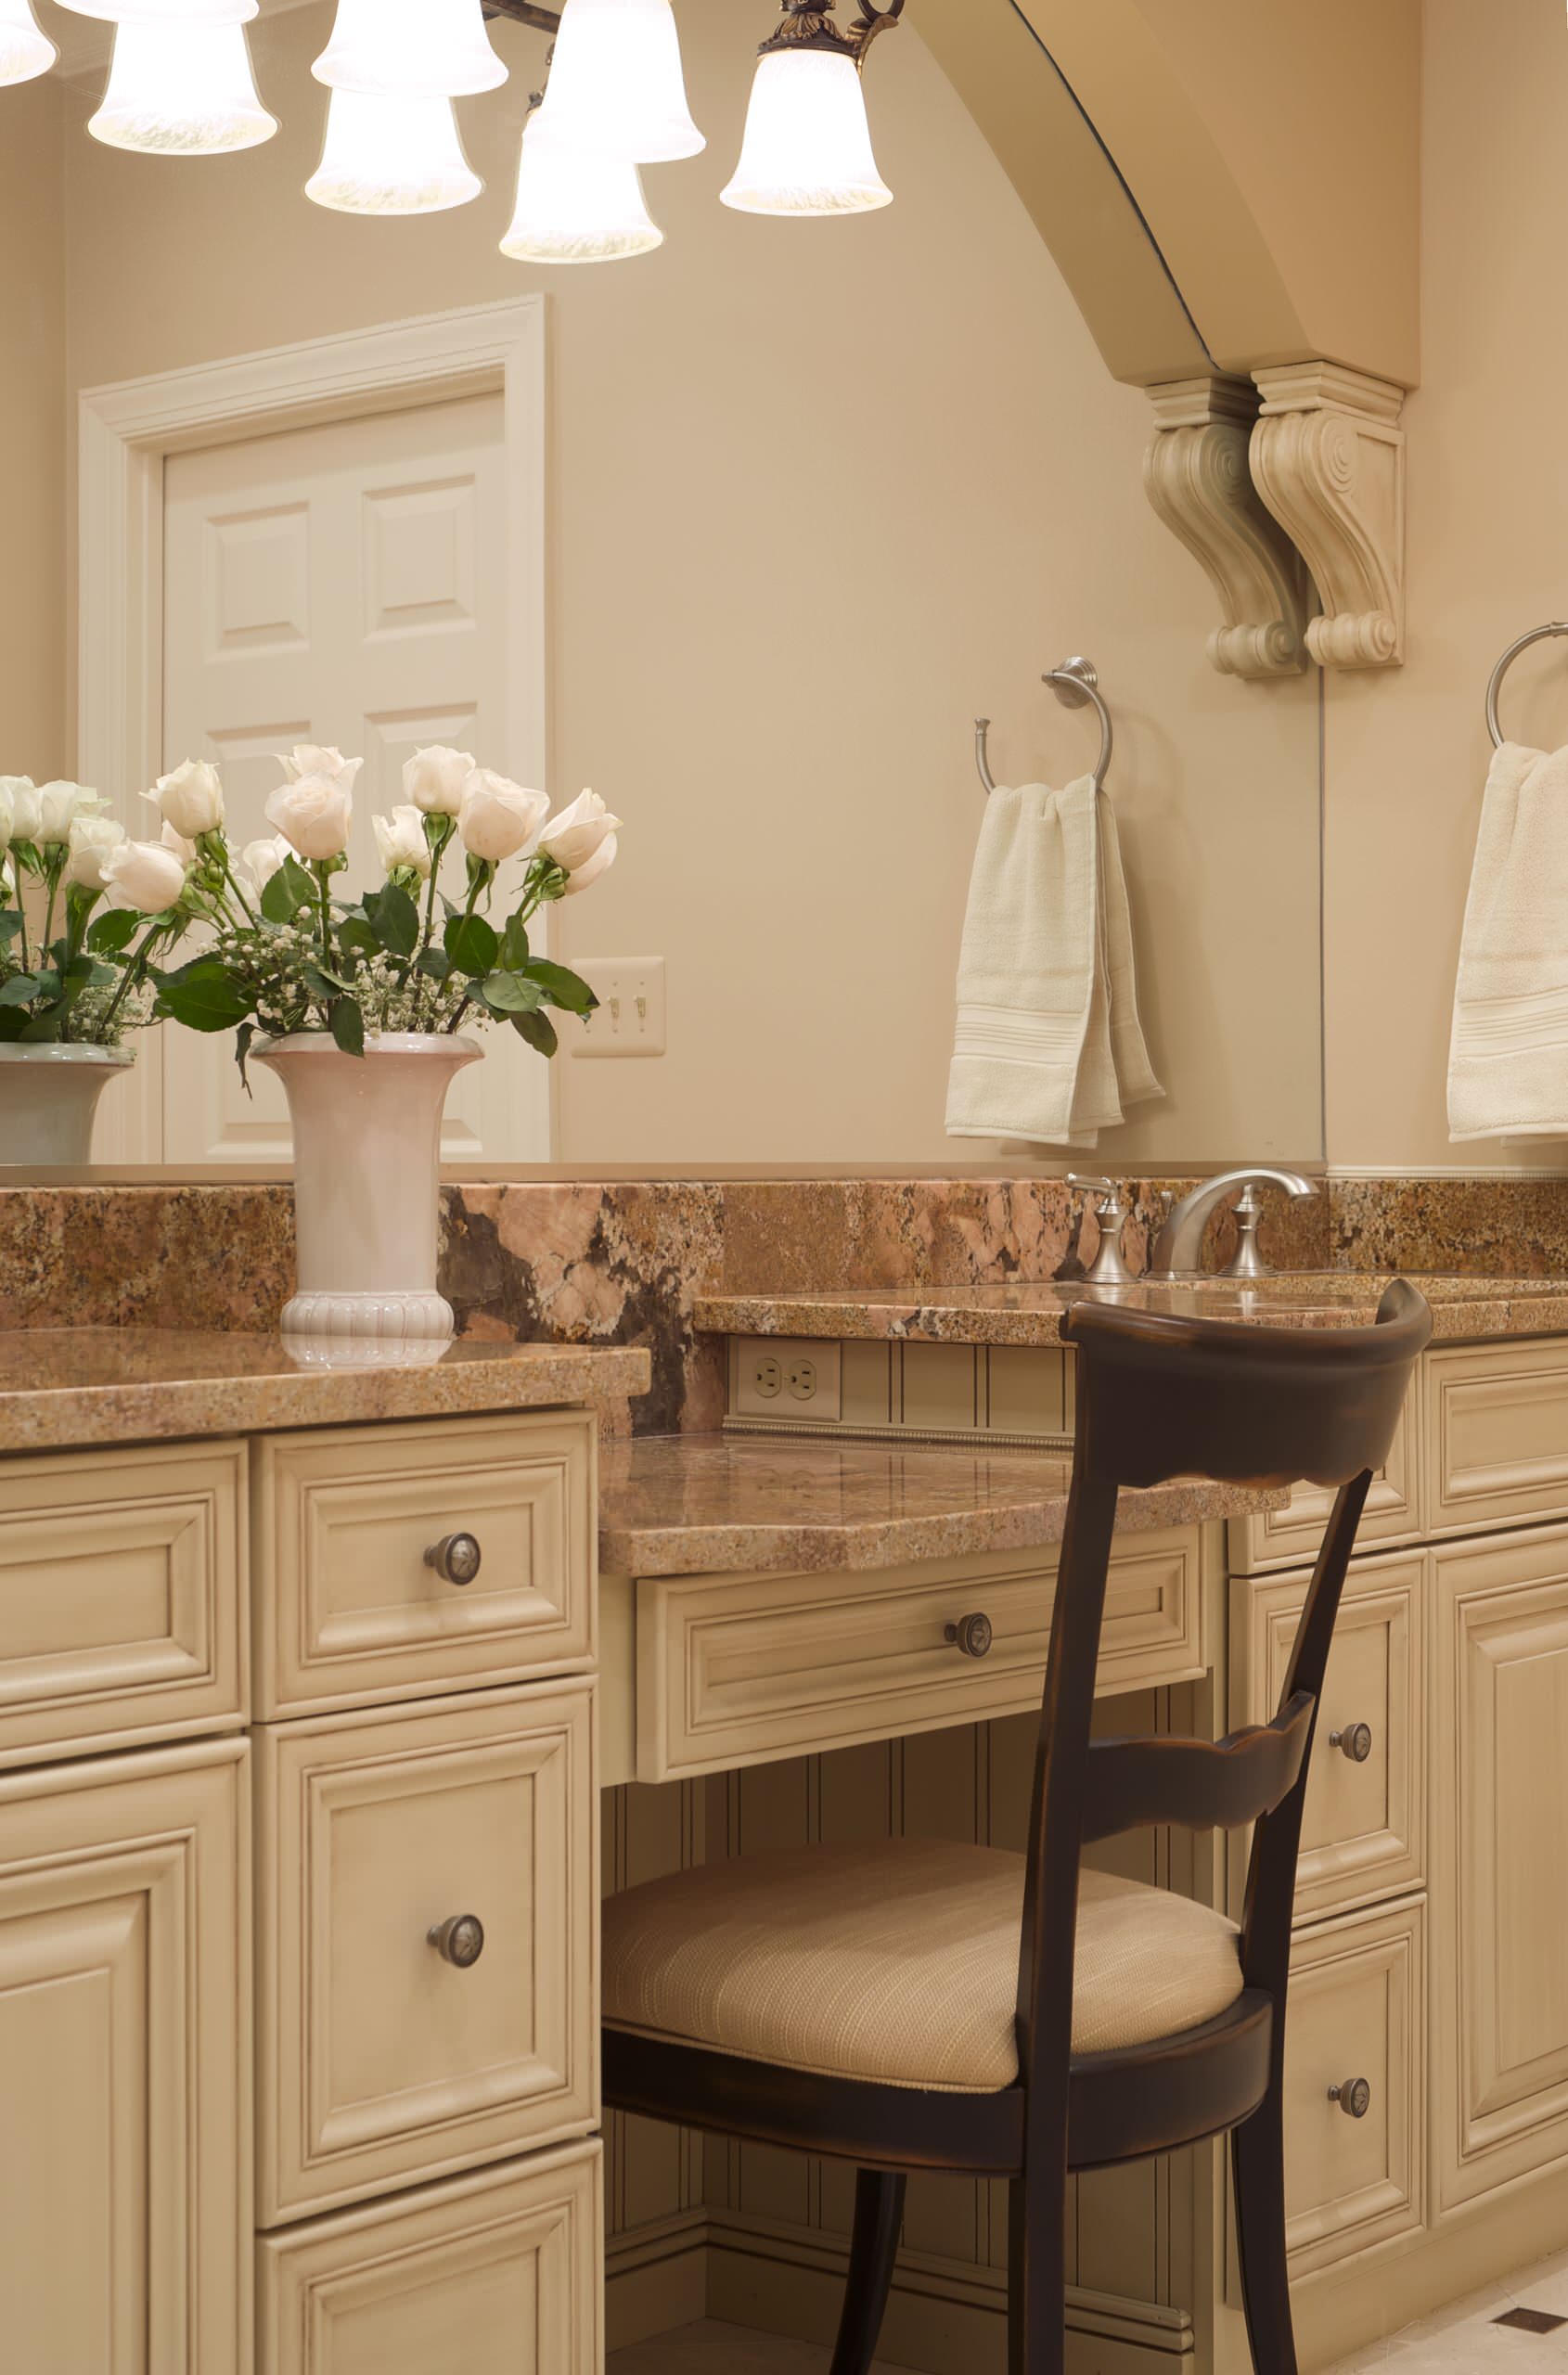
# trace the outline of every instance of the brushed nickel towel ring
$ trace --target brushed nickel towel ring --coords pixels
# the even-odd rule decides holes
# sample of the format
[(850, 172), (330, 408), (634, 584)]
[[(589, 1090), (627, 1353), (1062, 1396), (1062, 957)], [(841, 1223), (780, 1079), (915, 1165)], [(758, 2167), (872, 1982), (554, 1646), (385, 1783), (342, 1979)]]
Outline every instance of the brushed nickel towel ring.
[[(1114, 744), (1111, 715), (1099, 688), (1098, 672), (1092, 662), (1081, 656), (1073, 656), (1043, 675), (1042, 681), (1051, 687), (1063, 705), (1075, 708), (1092, 703), (1100, 722), (1103, 744), (1092, 777), (1097, 790), (1103, 788)], [(977, 767), (987, 796), (996, 788), (988, 763), (989, 718), (976, 718), (975, 725)]]
[(1500, 748), (1505, 740), (1498, 720), (1498, 695), (1503, 679), (1515, 659), (1532, 645), (1543, 639), (1568, 636), (1568, 622), (1551, 622), (1540, 625), (1517, 637), (1502, 654), (1494, 670), (1488, 685), (1485, 705), (1486, 723), (1494, 746)]

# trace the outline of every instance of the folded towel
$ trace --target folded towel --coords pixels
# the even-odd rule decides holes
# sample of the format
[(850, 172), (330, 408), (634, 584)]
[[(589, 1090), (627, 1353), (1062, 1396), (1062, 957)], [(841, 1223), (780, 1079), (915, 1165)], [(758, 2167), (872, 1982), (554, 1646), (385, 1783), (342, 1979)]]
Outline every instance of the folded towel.
[(1456, 987), (1447, 1085), (1450, 1136), (1456, 1142), (1488, 1136), (1568, 1136), (1568, 750), (1549, 754), (1506, 742), (1496, 751), (1489, 770), (1466, 909)]
[(1130, 921), (1114, 813), (1088, 776), (1058, 792), (1042, 786), (997, 787), (988, 797), (971, 879), (958, 973), (958, 1014), (945, 1120), (952, 1136), (1006, 1136), (1093, 1149), (1099, 1130), (1121, 1123), (1125, 1106), (1163, 1094), (1150, 1067), (1137, 1015)]

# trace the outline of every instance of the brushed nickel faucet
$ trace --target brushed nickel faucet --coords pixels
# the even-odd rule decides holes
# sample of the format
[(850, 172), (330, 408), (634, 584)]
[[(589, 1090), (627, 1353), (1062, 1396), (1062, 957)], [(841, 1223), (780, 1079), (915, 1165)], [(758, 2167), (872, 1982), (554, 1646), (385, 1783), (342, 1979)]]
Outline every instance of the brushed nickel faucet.
[(1317, 1195), (1318, 1184), (1294, 1173), (1266, 1166), (1252, 1166), (1229, 1172), (1202, 1184), (1169, 1212), (1153, 1247), (1148, 1277), (1163, 1280), (1200, 1277), (1203, 1239), (1210, 1218), (1230, 1192), (1240, 1188), (1243, 1192), (1237, 1207), (1242, 1239), (1235, 1260), (1221, 1276), (1247, 1278), (1266, 1275), (1266, 1268), (1257, 1249), (1256, 1232), (1263, 1207), (1254, 1191), (1261, 1186), (1276, 1186), (1298, 1201)]

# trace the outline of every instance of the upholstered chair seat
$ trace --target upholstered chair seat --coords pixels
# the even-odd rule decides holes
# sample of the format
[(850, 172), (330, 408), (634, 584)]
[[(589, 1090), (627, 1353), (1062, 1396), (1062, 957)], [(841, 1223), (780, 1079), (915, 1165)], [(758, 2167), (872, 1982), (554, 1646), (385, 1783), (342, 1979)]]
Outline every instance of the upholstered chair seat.
[[(761, 1853), (651, 1881), (610, 1899), (604, 1908), (604, 2014), (609, 2026), (815, 2073), (932, 2090), (993, 2093), (1018, 2082), (1016, 2017), (1025, 1858), (998, 1850), (923, 1839)], [(1202, 2024), (1229, 2009), (1243, 1990), (1236, 1928), (1220, 1914), (1172, 1892), (1086, 1869), (1080, 1878), (1072, 2044), (1077, 2055), (1137, 2047)]]

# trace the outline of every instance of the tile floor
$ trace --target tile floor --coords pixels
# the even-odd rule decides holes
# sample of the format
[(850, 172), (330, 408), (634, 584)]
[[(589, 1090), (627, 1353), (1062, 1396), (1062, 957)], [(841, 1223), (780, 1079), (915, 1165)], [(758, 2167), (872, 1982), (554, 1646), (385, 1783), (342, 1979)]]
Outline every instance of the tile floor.
[[(1520, 2270), (1504, 2283), (1451, 2304), (1441, 2315), (1390, 2337), (1342, 2364), (1331, 2375), (1484, 2375), (1487, 2369), (1510, 2369), (1513, 2375), (1568, 2375), (1568, 2255), (1567, 2252)], [(609, 2375), (827, 2375), (828, 2352), (714, 2322), (705, 2322), (616, 2354), (609, 2362)], [(1520, 2310), (1564, 2320), (1547, 2333), (1497, 2324), (1499, 2316)], [(877, 2375), (898, 2375), (888, 2367)]]

